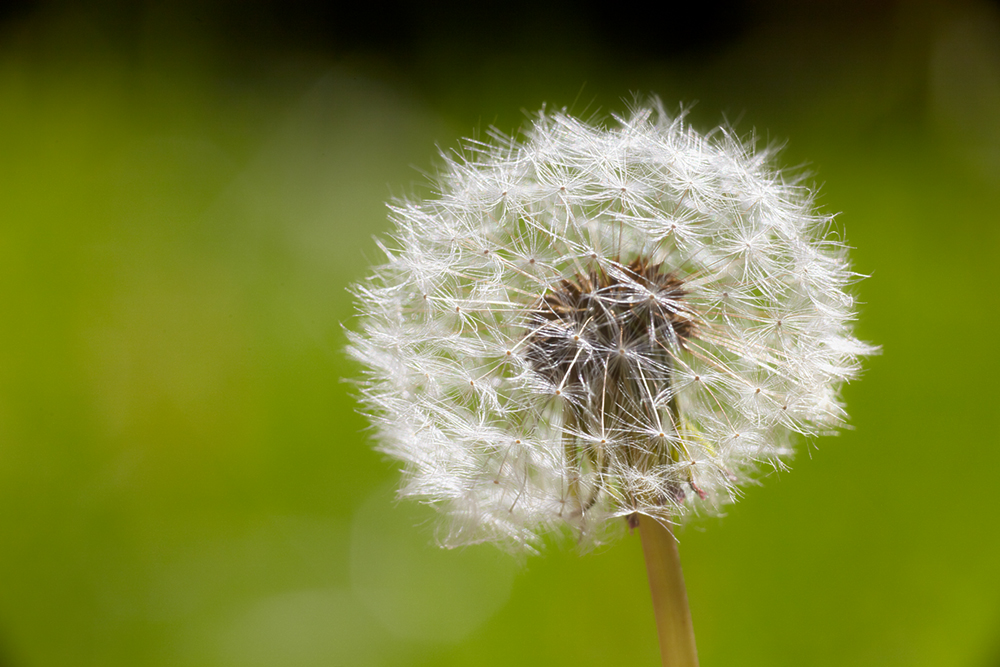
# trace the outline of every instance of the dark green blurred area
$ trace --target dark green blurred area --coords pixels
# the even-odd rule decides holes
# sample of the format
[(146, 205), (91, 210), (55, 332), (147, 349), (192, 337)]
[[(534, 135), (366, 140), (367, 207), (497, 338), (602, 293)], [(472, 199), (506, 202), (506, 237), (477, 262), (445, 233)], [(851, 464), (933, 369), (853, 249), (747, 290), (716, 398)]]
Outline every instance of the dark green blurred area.
[(702, 665), (1000, 665), (1000, 437), (997, 429), (1000, 320), (1000, 10), (980, 3), (809, 4), (789, 2), (649, 17), (626, 5), (579, 16), (566, 6), (426, 13), (417, 5), (343, 15), (298, 3), (280, 13), (269, 3), (25, 5), (8, 10), (0, 24), (0, 667), (47, 665), (655, 665), (658, 653), (637, 536), (582, 556), (563, 544), (522, 564), (488, 546), (446, 552), (433, 546), (433, 520), (418, 507), (393, 503), (394, 465), (372, 452), (345, 379), (358, 373), (341, 352), (354, 309), (345, 290), (379, 254), (371, 235), (386, 232), (384, 201), (395, 195), (428, 191), (420, 173), (433, 169), (435, 150), (490, 127), (513, 131), (544, 103), (584, 115), (624, 111), (636, 95), (658, 94), (671, 109), (697, 101), (689, 117), (703, 131), (726, 119), (764, 141), (787, 140), (782, 163), (809, 169), (853, 246), (862, 302), (859, 335), (885, 348), (846, 394), (854, 429), (801, 447), (790, 474), (770, 475), (723, 519), (695, 521), (680, 534)]

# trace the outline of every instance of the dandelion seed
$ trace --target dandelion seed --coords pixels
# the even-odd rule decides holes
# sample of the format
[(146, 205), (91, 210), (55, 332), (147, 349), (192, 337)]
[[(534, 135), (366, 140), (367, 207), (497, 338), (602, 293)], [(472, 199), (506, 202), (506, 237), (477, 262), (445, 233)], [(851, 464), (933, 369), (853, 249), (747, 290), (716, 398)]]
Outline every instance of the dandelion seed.
[(724, 129), (703, 137), (653, 103), (607, 128), (586, 124), (564, 113), (541, 112), (523, 138), (494, 137), (492, 143), (469, 142), (460, 155), (446, 157), (434, 199), (398, 202), (389, 209), (396, 228), (387, 247), (388, 260), (356, 289), (361, 328), (350, 334), (350, 352), (368, 368), (361, 392), (377, 428), (380, 448), (404, 463), (403, 495), (429, 500), (450, 518), (444, 544), (492, 541), (531, 549), (547, 531), (569, 528), (585, 543), (596, 542), (617, 519), (643, 516), (670, 522), (698, 513), (717, 513), (759, 469), (784, 466), (794, 434), (824, 434), (844, 422), (845, 412), (837, 396), (840, 385), (858, 374), (860, 357), (875, 350), (850, 335), (856, 309), (848, 289), (855, 279), (842, 244), (827, 237), (832, 217), (816, 211), (811, 190), (772, 166), (770, 151), (757, 152)]

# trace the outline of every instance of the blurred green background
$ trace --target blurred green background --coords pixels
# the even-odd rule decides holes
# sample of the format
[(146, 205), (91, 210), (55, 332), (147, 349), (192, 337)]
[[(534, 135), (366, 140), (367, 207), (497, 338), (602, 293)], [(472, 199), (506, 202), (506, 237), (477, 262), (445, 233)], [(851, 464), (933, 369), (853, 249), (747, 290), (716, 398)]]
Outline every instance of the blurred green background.
[(863, 280), (858, 335), (885, 348), (845, 392), (854, 429), (801, 447), (790, 474), (770, 475), (723, 519), (696, 521), (681, 532), (681, 547), (703, 665), (1000, 665), (1000, 375), (1000, 9), (978, 2), (737, 2), (646, 11), (627, 3), (595, 8), (518, 1), (497, 7), (401, 4), (368, 8), (256, 1), (198, 3), (18, 3), (0, 12), (0, 666), (144, 665), (656, 665), (658, 654), (637, 535), (583, 556), (561, 544), (520, 563), (488, 546), (448, 552), (433, 547), (433, 517), (392, 497), (396, 466), (372, 452), (345, 379), (358, 373), (342, 352), (353, 309), (345, 290), (378, 255), (372, 236), (387, 231), (384, 202), (394, 195), (427, 191), (422, 174), (435, 165), (435, 151), (493, 126), (511, 132), (544, 103), (584, 115), (622, 111), (636, 95), (658, 94), (670, 108), (693, 103), (691, 122), (704, 131), (728, 118), (741, 132), (787, 143), (781, 162), (813, 172), (827, 210), (838, 212)]

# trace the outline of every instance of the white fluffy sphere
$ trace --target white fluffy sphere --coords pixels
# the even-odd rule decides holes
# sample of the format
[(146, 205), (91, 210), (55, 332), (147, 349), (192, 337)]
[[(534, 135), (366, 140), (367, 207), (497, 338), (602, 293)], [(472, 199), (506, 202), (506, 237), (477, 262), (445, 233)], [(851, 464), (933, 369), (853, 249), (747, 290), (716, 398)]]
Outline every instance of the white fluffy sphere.
[(815, 211), (812, 191), (774, 168), (769, 151), (757, 152), (721, 128), (703, 137), (655, 104), (608, 128), (588, 124), (563, 113), (540, 113), (523, 138), (494, 137), (491, 143), (469, 142), (461, 156), (448, 158), (438, 177), (438, 194), (429, 200), (399, 202), (390, 208), (396, 230), (384, 247), (388, 260), (354, 290), (361, 321), (348, 349), (368, 369), (361, 391), (378, 431), (379, 447), (405, 464), (402, 494), (430, 501), (450, 517), (445, 545), (491, 540), (530, 548), (544, 531), (569, 525), (584, 539), (593, 540), (613, 518), (642, 514), (672, 521), (698, 511), (717, 512), (761, 466), (782, 466), (793, 434), (816, 435), (844, 421), (838, 386), (858, 373), (858, 358), (874, 350), (851, 336), (854, 302), (847, 289), (854, 280), (843, 243), (829, 239), (830, 216)]

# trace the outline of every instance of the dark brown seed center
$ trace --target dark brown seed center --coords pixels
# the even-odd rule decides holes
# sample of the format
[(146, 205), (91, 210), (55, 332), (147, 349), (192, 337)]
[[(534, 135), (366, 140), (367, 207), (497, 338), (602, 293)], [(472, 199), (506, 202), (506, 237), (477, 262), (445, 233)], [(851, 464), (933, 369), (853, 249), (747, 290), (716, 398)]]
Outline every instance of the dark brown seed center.
[(640, 375), (657, 386), (668, 380), (673, 358), (695, 331), (694, 319), (685, 302), (686, 291), (680, 278), (642, 256), (625, 265), (617, 265), (607, 271), (598, 269), (563, 280), (536, 304), (529, 316), (527, 338), (527, 356), (533, 369), (564, 391), (599, 392), (612, 383), (638, 380)]

